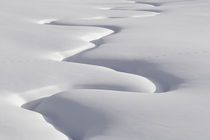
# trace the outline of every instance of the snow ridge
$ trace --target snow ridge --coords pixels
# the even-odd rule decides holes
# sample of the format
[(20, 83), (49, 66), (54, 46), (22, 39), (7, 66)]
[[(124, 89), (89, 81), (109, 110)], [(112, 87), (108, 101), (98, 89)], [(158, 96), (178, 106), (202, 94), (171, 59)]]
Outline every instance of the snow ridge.
[[(157, 84), (145, 77), (135, 74), (111, 68), (111, 67), (94, 64), (94, 62), (82, 62), (82, 59), (80, 59), (80, 55), (86, 52), (90, 51), (99, 47), (104, 43), (103, 39), (108, 36), (113, 35), (118, 33), (122, 30), (121, 28), (117, 26), (103, 25), (89, 25), (77, 24), (73, 24), (66, 22), (60, 22), (59, 20), (55, 19), (45, 19), (37, 22), (38, 24), (54, 26), (78, 26), (98, 28), (103, 29), (103, 32), (99, 33), (91, 33), (86, 36), (81, 37), (81, 40), (85, 41), (90, 43), (92, 45), (85, 46), (72, 50), (70, 50), (62, 52), (55, 52), (51, 54), (49, 54), (48, 58), (56, 61), (63, 62), (61, 61), (69, 62), (78, 63), (95, 66), (103, 68), (109, 69), (123, 75), (127, 75), (129, 77), (133, 77), (138, 80), (137, 81), (139, 84), (140, 90), (136, 91), (138, 92), (149, 93), (155, 93), (164, 92), (167, 90), (159, 84)], [(32, 96), (30, 99), (31, 102), (25, 103), (25, 104), (21, 106), (26, 109), (38, 112), (36, 108), (42, 103), (42, 100), (45, 100), (45, 97), (49, 97), (49, 95), (55, 95), (50, 93), (43, 97), (36, 99), (38, 98)], [(160, 11), (151, 10), (145, 11), (148, 12), (146, 15), (136, 15), (129, 17), (124, 17), (127, 18), (138, 18), (154, 16), (160, 14)], [(139, 3), (149, 5), (153, 7), (160, 6), (159, 4), (152, 3), (138, 2), (134, 2), (137, 4)], [(72, 135), (67, 137), (69, 137), (69, 139), (76, 140), (83, 140), (77, 136)], [(116, 8), (112, 8), (108, 9), (104, 9), (107, 10), (128, 10), (130, 9)], [(86, 18), (91, 20), (98, 19), (112, 18), (113, 17), (108, 17), (98, 18), (92, 17), (94, 18)], [(40, 91), (41, 89), (36, 89), (32, 92), (34, 95), (34, 91)], [(46, 89), (48, 90), (50, 88), (42, 88), (42, 89)], [(59, 92), (63, 91), (59, 88)], [(57, 86), (52, 86), (55, 87), (59, 87)], [(105, 90), (107, 89), (102, 89)], [(132, 92), (134, 91), (129, 91)], [(61, 131), (62, 133), (62, 128)]]

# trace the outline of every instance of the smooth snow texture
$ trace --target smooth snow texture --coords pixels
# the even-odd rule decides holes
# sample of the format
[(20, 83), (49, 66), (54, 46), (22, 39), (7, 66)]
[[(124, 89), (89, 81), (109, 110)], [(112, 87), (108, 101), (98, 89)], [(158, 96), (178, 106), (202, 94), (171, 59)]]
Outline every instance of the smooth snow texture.
[(0, 108), (2, 112), (0, 116), (0, 140), (47, 140), (65, 140), (69, 139), (76, 140), (167, 140), (205, 140), (209, 138), (209, 121), (210, 113), (208, 109), (209, 103), (210, 66), (207, 62), (210, 58), (209, 54), (210, 18), (210, 2), (206, 0), (87, 0), (32, 0), (6, 1), (0, 0), (1, 30), (0, 34), (1, 38), (0, 57), (1, 64), (0, 75)]

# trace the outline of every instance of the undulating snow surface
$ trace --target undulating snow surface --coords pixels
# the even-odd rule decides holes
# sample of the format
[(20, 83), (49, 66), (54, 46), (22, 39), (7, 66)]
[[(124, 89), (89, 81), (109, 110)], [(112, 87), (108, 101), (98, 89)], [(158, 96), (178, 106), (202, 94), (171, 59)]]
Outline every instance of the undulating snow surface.
[(210, 136), (210, 112), (208, 108), (210, 104), (210, 63), (210, 0), (204, 0), (17, 0), (0, 0), (0, 91), (0, 140), (7, 140), (129, 140), (208, 140)]

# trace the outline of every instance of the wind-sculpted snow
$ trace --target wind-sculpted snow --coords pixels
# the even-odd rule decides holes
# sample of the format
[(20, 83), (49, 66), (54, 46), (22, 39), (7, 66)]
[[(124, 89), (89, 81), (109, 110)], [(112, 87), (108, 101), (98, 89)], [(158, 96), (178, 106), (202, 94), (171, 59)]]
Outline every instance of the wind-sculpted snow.
[[(79, 56), (87, 52), (97, 48), (101, 45), (105, 43), (103, 39), (103, 38), (108, 36), (111, 35), (119, 33), (122, 30), (121, 27), (116, 26), (112, 25), (93, 25), (73, 24), (66, 22), (60, 22), (56, 20), (50, 19), (46, 19), (38, 22), (40, 24), (44, 24), (62, 26), (75, 26), (90, 27), (103, 28), (104, 30), (105, 31), (100, 34), (95, 34), (90, 33), (87, 37), (83, 37), (83, 40), (93, 43), (93, 44), (94, 45), (81, 48), (79, 48), (76, 50), (71, 50), (64, 52), (55, 52), (52, 56), (51, 58), (55, 60), (61, 60), (71, 62), (75, 62), (79, 63), (96, 65), (101, 66), (105, 66), (112, 69), (120, 72), (124, 72), (131, 75), (131, 76), (135, 76), (133, 71), (130, 73), (120, 69), (116, 69), (112, 67), (112, 62), (110, 62), (111, 67), (107, 65), (107, 63), (102, 62), (102, 64), (98, 64), (93, 61), (91, 62), (86, 62), (79, 58), (77, 60), (77, 56)], [(139, 83), (141, 88), (141, 83), (143, 83), (142, 89), (143, 92), (165, 92), (169, 90), (167, 85), (165, 83), (163, 88), (160, 83), (156, 82), (158, 86), (159, 87), (155, 87), (154, 83), (145, 78), (142, 78), (141, 75), (136, 75), (140, 81)], [(114, 90), (112, 89), (119, 90), (124, 88), (114, 88), (114, 86), (103, 85), (81, 86), (82, 85), (76, 87), (78, 87), (84, 88), (84, 87), (88, 88), (103, 89)], [(155, 16), (154, 15), (153, 13), (159, 14), (159, 12), (153, 11), (148, 10), (147, 12), (151, 12), (150, 15), (140, 15), (139, 17)], [(150, 88), (148, 90), (143, 88), (148, 88), (146, 87)], [(126, 91), (130, 91), (127, 89), (123, 89)], [(121, 8), (125, 11), (126, 9)], [(98, 62), (100, 63), (100, 59)], [(55, 56), (57, 55), (58, 57)], [(106, 87), (111, 87), (109, 88)]]
[[(110, 122), (109, 118), (104, 114), (102, 110), (99, 110), (95, 108), (87, 106), (70, 99), (60, 96), (55, 96), (57, 95), (48, 98), (44, 98), (37, 100), (33, 101), (22, 106), (26, 109), (32, 110), (40, 113), (45, 117), (46, 121), (54, 125), (56, 129), (57, 129), (66, 135), (73, 140), (81, 140), (93, 137), (102, 134), (107, 128)], [(66, 110), (66, 107), (68, 107), (68, 110)], [(53, 111), (56, 110), (56, 112)], [(53, 114), (55, 115), (50, 115)]]
[(206, 62), (209, 58), (209, 11), (210, 3), (206, 0), (112, 0), (102, 1), (94, 0), (49, 1), (32, 0), (30, 4), (24, 0), (12, 3), (5, 1), (0, 3), (1, 21), (1, 51), (0, 88), (1, 92), (0, 99), (0, 107), (2, 111), (0, 118), (0, 139), (9, 140), (13, 139), (28, 140), (46, 139), (55, 140), (118, 140), (138, 139), (147, 140), (159, 140), (168, 139), (172, 140), (199, 139), (204, 140), (209, 137), (209, 111), (204, 108), (209, 105), (209, 66)]
[[(105, 25), (83, 24), (72, 24), (64, 21), (60, 21), (56, 19), (45, 19), (37, 22), (39, 24), (53, 26), (76, 27), (86, 27), (96, 29), (104, 29), (99, 33), (90, 33), (82, 37), (81, 36), (81, 40), (89, 42), (91, 45), (86, 46), (61, 52), (55, 52), (49, 55), (48, 57), (53, 60), (60, 61), (72, 62), (77, 63), (103, 67), (108, 68), (122, 75), (133, 78), (133, 82), (138, 83), (140, 88), (135, 89), (129, 86), (125, 87), (118, 85), (110, 84), (84, 84), (76, 85), (72, 88), (78, 89), (107, 90), (111, 90), (132, 92), (157, 93), (166, 92), (173, 89), (179, 84), (180, 81), (177, 77), (177, 79), (171, 75), (161, 71), (154, 67), (148, 68), (154, 72), (147, 73), (147, 71), (143, 70), (140, 73), (136, 72), (136, 65), (147, 69), (147, 62), (139, 63), (135, 61), (128, 62), (125, 60), (91, 60), (83, 57), (82, 55), (88, 52), (98, 48), (107, 42), (103, 39), (108, 36), (112, 36), (119, 33), (123, 30), (121, 27), (113, 25)], [(98, 111), (94, 111), (94, 109), (81, 105), (76, 102), (55, 97), (54, 101), (54, 97), (42, 98), (30, 102), (23, 105), (24, 108), (41, 113), (49, 123), (53, 124), (56, 128), (62, 132), (70, 138), (74, 140), (82, 140), (88, 137), (93, 137), (98, 135), (104, 132), (108, 123), (106, 116), (103, 112)], [(149, 10), (141, 9), (143, 10), (133, 9), (119, 8), (111, 8), (108, 10), (121, 10), (142, 11), (146, 13), (141, 15), (133, 15), (129, 17), (118, 17), (90, 18), (82, 19), (84, 20), (88, 19), (90, 20), (111, 18), (109, 19), (124, 18), (137, 18), (154, 16), (160, 14), (161, 10)], [(56, 108), (62, 112), (56, 111), (56, 116), (50, 114), (55, 114), (54, 112), (50, 112), (52, 104), (56, 104)], [(135, 2), (138, 3), (145, 4), (153, 6), (158, 6), (160, 5), (155, 3), (141, 2)], [(65, 108), (65, 106), (69, 106), (69, 112), (64, 111), (59, 108)], [(45, 105), (45, 101), (47, 104)], [(81, 123), (83, 124), (81, 127)]]
[[(69, 55), (69, 56), (63, 59), (64, 61), (80, 63), (87, 64), (102, 66), (104, 66), (120, 72), (124, 72), (133, 75), (131, 74), (136, 74), (134, 75), (139, 76), (139, 80), (141, 76), (140, 72), (138, 75), (135, 71), (135, 66), (142, 66), (143, 68), (147, 66), (146, 64), (144, 67), (144, 61), (141, 65), (135, 62), (136, 61), (129, 63), (123, 62), (123, 59), (121, 63), (120, 60), (90, 60), (86, 58), (83, 58), (82, 55), (83, 54), (94, 49), (95, 49), (104, 43), (103, 38), (103, 35), (101, 35), (102, 37), (93, 37), (92, 39), (88, 39), (86, 40), (92, 42), (94, 47), (89, 48), (85, 49), (73, 55)], [(155, 92), (166, 92), (170, 90), (171, 89), (169, 84), (172, 86), (176, 87), (176, 83), (179, 84), (179, 82), (173, 82), (171, 83), (167, 80), (165, 81), (160, 79), (165, 79), (167, 76), (167, 79), (169, 79), (172, 77), (171, 79), (174, 79), (173, 81), (179, 81), (181, 80), (176, 80), (177, 79), (170, 75), (166, 73), (164, 77), (164, 71), (162, 75), (163, 76), (160, 76), (160, 73), (158, 72), (159, 74), (156, 73), (152, 75), (148, 75), (147, 76), (154, 80), (156, 85), (155, 90), (156, 88)], [(113, 26), (99, 25), (79, 25), (64, 23), (60, 23), (55, 21), (47, 24), (62, 26), (79, 26), (98, 27), (102, 27), (107, 29), (111, 31), (110, 32), (109, 34), (108, 32), (106, 36), (111, 34), (115, 34), (121, 31), (120, 27)], [(92, 86), (92, 88), (95, 87), (97, 90), (97, 87), (100, 89), (106, 89), (102, 87), (106, 87), (107, 86)], [(146, 79), (145, 79), (144, 83), (145, 83), (152, 86), (147, 86), (150, 87), (154, 87), (152, 82), (149, 84)], [(153, 71), (158, 71), (154, 66), (153, 70), (154, 68), (155, 70)], [(143, 87), (147, 87), (145, 84), (143, 84)], [(146, 90), (146, 92), (151, 92), (150, 90)], [(153, 77), (162, 77), (160, 78), (153, 78)], [(129, 64), (133, 64), (132, 65), (130, 68)], [(132, 70), (126, 70), (129, 69), (134, 69), (134, 71)], [(89, 86), (83, 86), (87, 88)], [(147, 74), (142, 73), (144, 75), (145, 75)], [(113, 89), (117, 89), (115, 88), (110, 88)], [(143, 82), (140, 82), (138, 83), (142, 83)], [(88, 35), (91, 36), (91, 35), (92, 34)], [(84, 87), (82, 86), (81, 86), (79, 87)], [(152, 88), (150, 89), (155, 89), (153, 88)], [(164, 82), (159, 82), (162, 81)]]
[[(53, 101), (51, 96), (49, 102), (48, 102), (48, 98), (41, 98), (37, 100), (32, 101), (23, 105), (23, 108), (38, 112), (42, 114), (49, 123), (53, 124), (56, 128), (62, 132), (70, 138), (74, 140), (81, 140), (85, 139), (86, 135), (91, 136), (91, 137), (100, 134), (100, 131), (104, 132), (105, 126), (103, 125), (107, 124), (107, 120), (103, 114), (98, 111), (95, 111), (90, 108), (84, 106), (72, 101), (66, 100), (66, 104), (64, 99), (61, 101), (57, 98)], [(149, 92), (147, 93), (161, 92), (165, 91), (164, 87), (159, 86), (161, 85), (156, 85), (148, 79), (132, 72), (127, 72), (121, 69), (117, 69), (112, 67), (112, 63), (104, 63), (104, 65), (98, 64), (93, 61), (91, 62), (80, 62), (80, 56), (77, 60), (75, 57), (79, 56), (86, 52), (96, 49), (107, 42), (103, 41), (105, 37), (116, 34), (121, 32), (122, 28), (114, 25), (99, 25), (71, 24), (67, 22), (59, 22), (59, 20), (53, 19), (45, 19), (37, 22), (39, 24), (44, 25), (48, 25), (76, 27), (88, 27), (95, 28), (96, 31), (99, 28), (103, 29), (103, 32), (99, 33), (90, 33), (87, 35), (82, 37), (81, 39), (88, 42), (92, 44), (92, 45), (87, 46), (73, 50), (70, 50), (62, 52), (55, 52), (49, 55), (48, 57), (53, 60), (60, 61), (74, 62), (78, 63), (95, 65), (110, 68), (115, 71), (122, 75), (126, 75), (128, 77), (133, 77), (135, 83), (139, 83), (139, 89), (134, 89), (127, 87), (121, 87), (117, 85), (116, 86), (112, 84), (111, 85), (105, 84), (101, 85), (99, 84), (79, 85), (75, 85), (74, 89), (75, 88), (82, 89), (89, 89), (112, 90), (122, 91), (139, 92)], [(55, 113), (59, 116), (49, 115), (53, 112), (48, 113), (52, 107), (51, 104), (48, 109), (47, 105), (42, 106), (44, 102), (46, 102), (56, 104), (56, 108), (62, 112), (57, 112)], [(146, 17), (152, 16), (159, 12), (151, 11), (147, 11), (152, 15), (142, 15), (137, 17)], [(63, 111), (59, 108), (65, 108), (65, 106), (70, 106), (69, 112)], [(118, 18), (116, 17), (107, 17), (110, 18)], [(100, 60), (99, 60), (99, 62), (105, 62)], [(79, 119), (78, 116), (82, 116)], [(67, 119), (68, 123), (65, 123)], [(72, 119), (68, 120), (69, 117)], [(134, 15), (130, 17), (135, 17)], [(46, 111), (41, 111), (44, 109)], [(45, 96), (48, 94), (44, 94)], [(82, 126), (80, 125), (82, 122)], [(111, 64), (109, 65), (105, 64)]]
[[(57, 56), (61, 56), (59, 57), (54, 57), (53, 59), (54, 54), (51, 58), (54, 60), (59, 60), (71, 62), (76, 62), (74, 59), (75, 56), (78, 56), (93, 49), (100, 47), (100, 45), (104, 44), (103, 38), (110, 35), (118, 33), (121, 31), (121, 28), (116, 26), (106, 25), (81, 25), (64, 23), (56, 21), (51, 21), (50, 19), (48, 20), (44, 20), (37, 23), (43, 23), (43, 21), (47, 22), (45, 24), (61, 26), (84, 26), (89, 27), (104, 28), (104, 32), (103, 32), (100, 34), (91, 33), (85, 37), (81, 38), (86, 41), (94, 44), (91, 47), (89, 46), (82, 48), (84, 49), (71, 50), (64, 52), (56, 52)], [(139, 75), (135, 75), (137, 76), (136, 79), (138, 79), (139, 87), (140, 90), (138, 90), (135, 92), (147, 92), (151, 93), (156, 91), (161, 91), (160, 88), (157, 89), (153, 83), (147, 79)], [(96, 86), (88, 86), (91, 87), (96, 89), (113, 90), (118, 90), (131, 91), (136, 91), (134, 90), (130, 89), (116, 88), (111, 88), (113, 86), (100, 85), (102, 86), (94, 85)], [(124, 73), (127, 74), (129, 76), (134, 77), (136, 76), (131, 73)], [(79, 62), (77, 63), (90, 64), (94, 64), (94, 62), (92, 63), (83, 62)], [(84, 87), (88, 88), (89, 87), (87, 86), (83, 85), (85, 86), (75, 86), (78, 87), (84, 88)], [(117, 71), (122, 72), (124, 71), (117, 70)], [(99, 65), (97, 66), (101, 66), (103, 65)], [(110, 68), (112, 67), (108, 67), (106, 68)], [(109, 87), (111, 87), (110, 88), (106, 88)]]

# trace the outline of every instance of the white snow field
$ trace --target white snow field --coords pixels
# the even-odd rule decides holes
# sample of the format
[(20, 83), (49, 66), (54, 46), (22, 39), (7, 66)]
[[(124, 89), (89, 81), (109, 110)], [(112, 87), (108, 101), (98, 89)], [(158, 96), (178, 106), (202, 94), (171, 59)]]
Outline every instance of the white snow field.
[(210, 140), (210, 135), (210, 79), (210, 0), (204, 0), (15, 0), (0, 0), (0, 110), (0, 140)]

